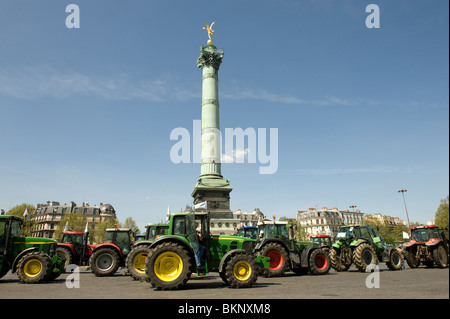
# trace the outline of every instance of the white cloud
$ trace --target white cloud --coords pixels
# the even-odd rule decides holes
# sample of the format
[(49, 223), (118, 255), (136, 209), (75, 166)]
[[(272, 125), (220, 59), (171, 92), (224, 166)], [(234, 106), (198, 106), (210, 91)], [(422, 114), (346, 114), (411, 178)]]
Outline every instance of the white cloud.
[(404, 168), (392, 167), (388, 166), (386, 167), (382, 167), (360, 168), (341, 168), (319, 169), (301, 169), (285, 171), (283, 172), (292, 175), (342, 175), (360, 173), (378, 173), (376, 174), (383, 173), (411, 173), (413, 170), (409, 168)]
[(4, 69), (0, 71), (0, 94), (3, 95), (23, 99), (37, 99), (46, 97), (55, 98), (65, 98), (78, 95), (93, 96), (106, 99), (119, 100), (128, 100), (137, 99), (151, 101), (184, 100), (195, 97), (200, 98), (200, 92), (192, 91), (183, 88), (171, 79), (165, 79), (143, 80), (134, 78), (127, 74), (116, 74), (108, 76), (93, 76), (76, 72), (62, 72), (50, 67), (23, 67), (12, 69)]

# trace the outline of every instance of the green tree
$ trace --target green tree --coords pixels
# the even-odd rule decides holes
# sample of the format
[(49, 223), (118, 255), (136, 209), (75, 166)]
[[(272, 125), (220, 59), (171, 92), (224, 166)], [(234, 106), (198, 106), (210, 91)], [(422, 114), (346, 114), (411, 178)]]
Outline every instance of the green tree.
[(301, 225), (301, 222), (293, 218), (289, 218), (291, 219), (288, 219), (289, 224), (293, 225), (294, 235), (295, 240), (307, 240), (307, 234), (305, 230)]
[(124, 228), (130, 228), (134, 234), (139, 234), (140, 232), (140, 230), (136, 223), (132, 217), (127, 217), (124, 224), (123, 225)]
[(442, 228), (449, 228), (449, 196), (445, 197), (447, 198), (442, 199), (440, 204), (435, 214), (435, 224)]
[(62, 238), (62, 232), (65, 228), (66, 224), (68, 224), (68, 228), (73, 231), (79, 232), (83, 232), (85, 229), (85, 225), (86, 227), (87, 220), (86, 216), (82, 213), (68, 213), (63, 216), (63, 217), (59, 223), (55, 231), (53, 236), (56, 240), (60, 241)]
[(102, 243), (104, 241), (106, 234), (106, 229), (108, 228), (121, 227), (121, 225), (117, 219), (118, 218), (115, 218), (110, 220), (97, 223), (95, 226), (94, 231), (94, 235), (92, 239), (93, 243), (96, 244)]
[[(35, 223), (32, 220), (35, 210), (35, 206), (32, 205), (27, 203), (25, 203), (18, 205), (14, 206), (11, 210), (6, 213), (7, 215), (11, 215), (23, 218), (24, 222), (22, 226), (22, 236), (31, 236), (31, 230)], [(27, 210), (30, 221), (25, 217), (23, 216), (25, 212), (25, 210)]]

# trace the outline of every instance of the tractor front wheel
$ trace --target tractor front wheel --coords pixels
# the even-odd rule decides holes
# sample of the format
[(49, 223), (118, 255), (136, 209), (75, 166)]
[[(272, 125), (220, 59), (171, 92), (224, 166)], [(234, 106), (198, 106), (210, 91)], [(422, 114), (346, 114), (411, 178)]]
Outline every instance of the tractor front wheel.
[(101, 248), (93, 253), (90, 259), (89, 263), (91, 267), (91, 271), (98, 277), (107, 276), (111, 276), (118, 270), (120, 263), (120, 259), (119, 255), (115, 249), (109, 248)]
[(228, 284), (232, 288), (248, 288), (252, 286), (257, 280), (258, 267), (253, 257), (247, 254), (238, 254), (231, 257), (227, 262), (225, 266), (224, 279), (223, 277), (224, 282)]
[(386, 264), (390, 270), (400, 270), (402, 269), (403, 259), (400, 252), (396, 249), (393, 249), (390, 255), (389, 260)]
[(183, 287), (189, 279), (192, 273), (194, 257), (184, 247), (179, 244), (171, 242), (165, 242), (149, 250), (145, 263), (145, 273), (152, 286), (158, 290), (166, 290), (179, 289)]
[(18, 277), (22, 283), (38, 283), (43, 282), (49, 280), (52, 272), (52, 262), (49, 256), (42, 252), (32, 252), (27, 254), (21, 258), (18, 264)]
[(352, 263), (352, 252), (350, 247), (343, 247), (339, 249), (334, 247), (331, 247), (329, 255), (330, 259), (332, 268), (339, 272), (346, 271), (349, 269)]
[(132, 249), (128, 255), (126, 261), (126, 265), (129, 272), (133, 279), (138, 280), (146, 280), (145, 266), (145, 262), (148, 254), (150, 250), (148, 246), (139, 246), (139, 247)]
[(323, 275), (328, 273), (330, 269), (331, 264), (330, 259), (327, 253), (322, 249), (316, 249), (310, 254), (309, 263), (309, 270), (312, 275)]

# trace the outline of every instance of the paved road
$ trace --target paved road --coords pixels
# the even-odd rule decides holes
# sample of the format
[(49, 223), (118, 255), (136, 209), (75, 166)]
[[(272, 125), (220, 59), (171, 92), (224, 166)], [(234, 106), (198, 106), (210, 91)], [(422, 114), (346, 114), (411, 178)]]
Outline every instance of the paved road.
[[(200, 279), (191, 279), (183, 290), (175, 291), (159, 291), (153, 290), (148, 282), (134, 281), (121, 270), (112, 277), (96, 277), (84, 267), (80, 268), (79, 279), (79, 288), (67, 288), (65, 279), (70, 279), (71, 274), (63, 274), (54, 282), (33, 285), (20, 283), (16, 275), (9, 273), (0, 280), (0, 299), (28, 299), (41, 298), (77, 299), (81, 298), (114, 299), (208, 299), (323, 299), (343, 298), (358, 299), (374, 298), (403, 299), (419, 298), (424, 299), (449, 298), (449, 269), (429, 269), (425, 268), (409, 269), (394, 272), (389, 270), (383, 263), (377, 273), (360, 273), (353, 267), (347, 272), (339, 273), (331, 270), (329, 274), (322, 276), (295, 276), (292, 272), (283, 277), (273, 278), (259, 277), (257, 282), (252, 288), (244, 289), (231, 289), (227, 287), (216, 273), (211, 273), (208, 278)], [(374, 287), (369, 289), (365, 283)]]

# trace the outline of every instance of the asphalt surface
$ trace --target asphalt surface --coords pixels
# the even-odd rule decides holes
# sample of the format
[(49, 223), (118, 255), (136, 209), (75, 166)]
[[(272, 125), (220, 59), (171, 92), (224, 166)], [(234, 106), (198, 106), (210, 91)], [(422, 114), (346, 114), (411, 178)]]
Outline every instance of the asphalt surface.
[(289, 271), (284, 277), (270, 278), (259, 277), (254, 287), (243, 289), (232, 289), (225, 285), (217, 273), (212, 273), (206, 278), (189, 280), (184, 289), (175, 291), (155, 291), (149, 283), (134, 280), (125, 274), (125, 269), (120, 269), (113, 277), (96, 277), (85, 267), (79, 267), (79, 281), (70, 280), (77, 275), (67, 273), (63, 274), (53, 282), (37, 284), (22, 284), (16, 274), (9, 273), (0, 279), (0, 299), (150, 299), (178, 299), (182, 300), (203, 299), (214, 299), (218, 300), (229, 299), (239, 300), (252, 299), (264, 300), (269, 299), (291, 300), (300, 299), (431, 299), (449, 299), (449, 269), (423, 268), (413, 269), (407, 268), (400, 271), (391, 271), (382, 263), (378, 271), (373, 273), (361, 273), (353, 267), (347, 272), (338, 272), (331, 270), (329, 274), (321, 276), (313, 276), (309, 275), (297, 276)]

